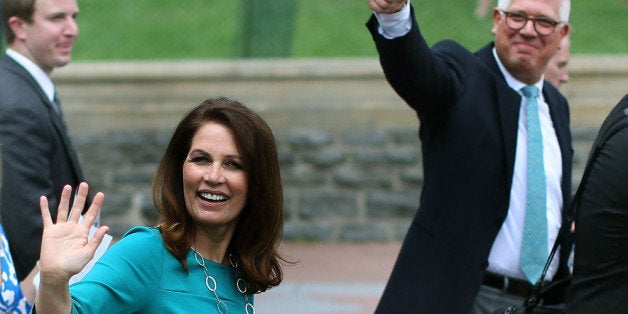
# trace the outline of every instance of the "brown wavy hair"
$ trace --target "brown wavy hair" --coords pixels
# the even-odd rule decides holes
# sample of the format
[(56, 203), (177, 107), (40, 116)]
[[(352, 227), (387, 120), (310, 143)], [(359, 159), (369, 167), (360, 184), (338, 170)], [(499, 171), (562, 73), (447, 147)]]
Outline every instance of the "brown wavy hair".
[(232, 254), (239, 263), (239, 274), (247, 284), (247, 293), (258, 293), (280, 284), (283, 278), (280, 261), (285, 261), (278, 253), (283, 227), (283, 192), (276, 145), (271, 129), (261, 117), (239, 102), (225, 97), (207, 99), (185, 115), (176, 128), (168, 145), (154, 178), (152, 188), (153, 201), (159, 213), (158, 226), (168, 250), (180, 260), (184, 268), (188, 269), (185, 257), (191, 246), (196, 232), (193, 218), (187, 213), (183, 192), (183, 181), (182, 168), (186, 157), (189, 152), (193, 137), (200, 128), (210, 122), (218, 123), (230, 128), (234, 135), (236, 144), (243, 161), (243, 166), (247, 174), (249, 189), (245, 206), (240, 214), (235, 231), (229, 245), (228, 252)]

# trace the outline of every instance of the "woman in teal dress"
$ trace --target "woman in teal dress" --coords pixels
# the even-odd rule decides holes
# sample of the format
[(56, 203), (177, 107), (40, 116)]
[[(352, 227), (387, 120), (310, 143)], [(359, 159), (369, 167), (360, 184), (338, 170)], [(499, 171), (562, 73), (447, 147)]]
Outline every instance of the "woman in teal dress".
[[(45, 196), (41, 201), (44, 230), (40, 260), (41, 282), (36, 301), (36, 312), (44, 313), (254, 313), (253, 296), (282, 282), (281, 258), (278, 252), (283, 223), (283, 196), (276, 146), (271, 130), (262, 118), (238, 102), (225, 98), (208, 99), (187, 114), (177, 126), (156, 173), (152, 189), (154, 202), (159, 212), (157, 227), (135, 227), (128, 231), (123, 238), (110, 248), (82, 280), (68, 288), (68, 279), (82, 268), (93, 255), (107, 228), (101, 226), (91, 240), (87, 241), (87, 232), (103, 201), (104, 195), (97, 192), (83, 221), (78, 224), (79, 210), (70, 210), (69, 200), (72, 189), (68, 186), (63, 190), (56, 223), (52, 223)], [(87, 183), (79, 185), (73, 209), (81, 208), (87, 195)]]

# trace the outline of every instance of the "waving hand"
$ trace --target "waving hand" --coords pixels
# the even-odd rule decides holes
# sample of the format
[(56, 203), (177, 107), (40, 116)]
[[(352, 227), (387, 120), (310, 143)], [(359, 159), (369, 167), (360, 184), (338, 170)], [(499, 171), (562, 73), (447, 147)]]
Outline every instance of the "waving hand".
[(91, 205), (80, 223), (79, 220), (88, 192), (88, 187), (87, 183), (81, 183), (71, 209), (69, 204), (72, 188), (66, 184), (62, 192), (57, 215), (56, 223), (53, 223), (48, 206), (47, 198), (43, 195), (40, 199), (40, 205), (44, 227), (39, 264), (42, 280), (49, 279), (62, 281), (67, 280), (73, 275), (81, 271), (86, 264), (90, 261), (108, 229), (105, 225), (98, 229), (92, 238), (88, 240), (89, 230), (97, 216), (104, 199), (104, 194), (100, 192), (96, 194)]

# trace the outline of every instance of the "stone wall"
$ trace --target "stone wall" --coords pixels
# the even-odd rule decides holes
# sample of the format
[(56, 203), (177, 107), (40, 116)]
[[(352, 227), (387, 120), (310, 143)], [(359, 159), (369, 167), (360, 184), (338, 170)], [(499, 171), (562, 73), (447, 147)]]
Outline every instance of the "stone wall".
[[(272, 60), (97, 63), (74, 63), (55, 72), (53, 77), (61, 96), (67, 123), (91, 186), (106, 193), (102, 223), (109, 225), (114, 236), (119, 236), (133, 225), (154, 223), (155, 214), (150, 195), (150, 182), (173, 129), (183, 114), (206, 98), (221, 95), (238, 99), (262, 115), (272, 128), (278, 142), (286, 202), (286, 219), (284, 238), (292, 240), (323, 241), (394, 241), (402, 239), (417, 206), (422, 182), (422, 172), (417, 132), (418, 122), (412, 110), (408, 109), (386, 82), (376, 59)], [(575, 153), (574, 186), (578, 184), (583, 165), (592, 141), (603, 118), (628, 90), (628, 58), (623, 56), (574, 56), (571, 63), (571, 81), (563, 90), (571, 103)]]

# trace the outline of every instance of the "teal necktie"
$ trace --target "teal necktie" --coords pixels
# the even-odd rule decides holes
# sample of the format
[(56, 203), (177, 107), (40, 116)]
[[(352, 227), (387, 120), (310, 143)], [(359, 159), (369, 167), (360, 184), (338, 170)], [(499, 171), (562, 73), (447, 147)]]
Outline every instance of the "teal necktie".
[(523, 95), (527, 98), (526, 109), (527, 146), (527, 192), (525, 218), (521, 249), (520, 264), (523, 271), (530, 282), (535, 283), (540, 277), (548, 257), (547, 240), (546, 194), (546, 186), (544, 169), (543, 144), (537, 100), (539, 91), (537, 87), (529, 85), (521, 89)]

